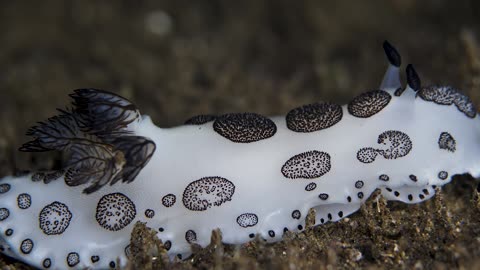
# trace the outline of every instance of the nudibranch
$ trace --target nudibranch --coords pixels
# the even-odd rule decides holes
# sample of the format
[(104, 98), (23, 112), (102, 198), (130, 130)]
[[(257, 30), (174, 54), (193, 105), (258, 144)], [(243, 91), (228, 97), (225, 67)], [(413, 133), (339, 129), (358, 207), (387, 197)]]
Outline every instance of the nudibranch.
[(454, 175), (468, 173), (475, 177), (480, 177), (480, 124), (476, 108), (468, 97), (451, 86), (422, 86), (412, 64), (406, 67), (407, 86), (402, 87), (400, 80), (401, 55), (386, 41), (383, 47), (390, 63), (380, 88), (359, 95), (344, 106), (331, 103), (315, 103), (292, 109), (286, 116), (267, 117), (254, 113), (230, 113), (222, 115), (200, 115), (187, 120), (184, 125), (172, 128), (160, 128), (154, 125), (149, 117), (141, 114), (131, 102), (113, 93), (94, 89), (80, 89), (71, 94), (73, 107), (29, 129), (28, 134), (34, 138), (22, 146), (21, 151), (62, 151), (66, 160), (62, 170), (37, 172), (18, 177), (7, 176), (0, 180), (0, 244), (2, 253), (39, 268), (52, 269), (98, 269), (121, 268), (127, 263), (131, 230), (137, 221), (145, 222), (148, 227), (155, 229), (171, 257), (188, 258), (193, 243), (203, 246), (209, 244), (212, 230), (220, 229), (224, 243), (238, 244), (247, 242), (258, 236), (269, 242), (280, 241), (285, 231), (301, 231), (305, 229), (305, 218), (310, 208), (316, 209), (315, 225), (337, 221), (357, 211), (375, 189), (379, 189), (385, 198), (411, 204), (422, 202), (434, 196), (436, 188), (448, 183)]

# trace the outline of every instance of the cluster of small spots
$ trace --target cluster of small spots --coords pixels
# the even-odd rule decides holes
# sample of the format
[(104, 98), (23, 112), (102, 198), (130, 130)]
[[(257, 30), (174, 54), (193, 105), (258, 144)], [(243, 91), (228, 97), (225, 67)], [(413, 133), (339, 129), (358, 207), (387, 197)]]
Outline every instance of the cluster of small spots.
[(339, 122), (343, 118), (343, 114), (341, 106), (336, 104), (330, 103), (316, 103), (302, 106), (291, 110), (286, 116), (286, 123), (288, 128), (293, 131), (298, 132), (304, 132), (302, 133), (312, 132), (328, 128), (334, 125)]
[(239, 215), (236, 220), (238, 225), (244, 228), (255, 226), (258, 222), (258, 217), (256, 214), (252, 213), (246, 213)]
[(10, 213), (8, 209), (6, 208), (0, 208), (0, 221), (6, 220), (9, 217)]
[(383, 145), (387, 148), (381, 149), (375, 149), (371, 147), (361, 148), (357, 153), (357, 158), (360, 162), (365, 163), (369, 163), (373, 162), (378, 154), (382, 155), (386, 159), (395, 159), (403, 157), (407, 155), (411, 150), (413, 145), (408, 135), (400, 131), (390, 130), (386, 131), (379, 135), (377, 142), (378, 144)]
[(194, 116), (185, 121), (185, 125), (200, 125), (213, 121), (217, 118), (215, 115), (196, 115), (198, 116)]
[(94, 256), (91, 256), (91, 262), (94, 263), (98, 262), (100, 259), (100, 257), (96, 255), (92, 255)]
[(421, 89), (418, 94), (422, 99), (426, 101), (433, 102), (440, 105), (450, 105), (454, 104), (460, 112), (464, 113), (467, 117), (472, 118), (476, 117), (477, 111), (472, 101), (465, 95), (461, 93), (457, 90), (449, 86), (430, 86)]
[(51, 259), (49, 258), (47, 258), (43, 260), (42, 265), (44, 268), (50, 268), (51, 266)]
[(162, 204), (166, 207), (170, 207), (174, 205), (176, 201), (176, 196), (173, 194), (169, 194), (165, 195), (162, 199)]
[(128, 197), (121, 193), (112, 193), (103, 196), (99, 201), (97, 205), (95, 217), (99, 225), (105, 229), (111, 231), (116, 231), (120, 230), (124, 228), (132, 222), (136, 215), (136, 209), (134, 204)]
[(385, 174), (383, 174), (379, 176), (379, 180), (384, 181), (389, 181), (389, 176)]
[[(430, 195), (429, 189), (425, 188), (423, 190), (422, 188), (422, 193), (418, 194), (417, 194), (419, 199), (422, 200), (423, 200), (427, 197), (426, 196)], [(386, 187), (388, 188), (384, 188), (389, 192), (393, 192), (395, 196), (396, 197), (400, 197), (401, 193), (398, 191), (394, 191), (390, 188)], [(408, 194), (407, 197), (408, 201), (413, 201), (414, 197), (414, 195), (412, 194)], [(432, 186), (433, 189), (436, 186)]]
[(13, 231), (14, 233), (13, 229), (10, 229), (10, 228), (6, 230), (5, 233), (6, 236), (10, 236), (13, 235)]
[(185, 207), (190, 210), (195, 211), (204, 211), (208, 209), (213, 206), (219, 206), (226, 202), (231, 200), (235, 190), (235, 187), (233, 183), (226, 179), (221, 177), (205, 177), (198, 180), (192, 182), (184, 189), (182, 201)]
[(448, 172), (444, 171), (440, 171), (438, 174), (438, 178), (442, 180), (446, 180), (448, 177)]
[(6, 193), (11, 189), (11, 185), (6, 183), (2, 184), (0, 184), (0, 194)]
[(455, 152), (456, 150), (456, 142), (452, 135), (450, 133), (446, 132), (442, 132), (439, 137), (438, 142), (439, 148), (442, 149), (452, 152)]
[(325, 193), (321, 193), (320, 195), (319, 193), (319, 198), (322, 200), (327, 200), (329, 197), (329, 195)]
[(67, 256), (66, 260), (69, 267), (73, 267), (77, 265), (80, 261), (80, 257), (78, 253), (74, 252), (70, 252)]
[(292, 213), (292, 218), (296, 219), (300, 219), (301, 217), (301, 212), (298, 210), (294, 210)]
[(315, 150), (306, 152), (296, 155), (291, 158), (282, 166), (281, 170), (283, 175), (287, 178), (293, 179), (300, 178), (304, 178), (308, 179), (320, 177), (330, 171), (331, 167), (331, 162), (330, 155), (327, 153)]
[(58, 171), (48, 172), (38, 172), (33, 174), (31, 178), (32, 181), (35, 182), (42, 181), (46, 184), (47, 184), (59, 178), (65, 174), (65, 171), (63, 170), (56, 170)]
[(364, 182), (360, 180), (359, 180), (355, 182), (355, 186), (357, 189), (361, 189), (364, 185)]
[(380, 150), (380, 154), (387, 159), (396, 159), (407, 155), (411, 151), (412, 147), (412, 142), (407, 134), (400, 131), (390, 130), (391, 131), (386, 131), (379, 135), (378, 140), (378, 144), (382, 144), (388, 146), (388, 149)]
[(30, 195), (25, 193), (21, 193), (23, 194), (19, 194), (17, 198), (17, 204), (20, 209), (28, 209), (31, 205), (32, 200)]
[(275, 134), (277, 130), (275, 123), (270, 119), (255, 113), (232, 113), (220, 116), (214, 121), (213, 128), (217, 133), (233, 142), (240, 143), (249, 143), (269, 138)]
[(55, 235), (62, 234), (68, 227), (72, 218), (72, 214), (66, 205), (60, 202), (56, 201), (44, 207), (41, 211), (39, 215), (39, 225), (41, 229), (45, 234), (50, 235)]
[(309, 183), (305, 188), (306, 191), (313, 191), (315, 188), (316, 190), (317, 184), (313, 182)]
[(30, 239), (26, 239), (24, 240), (23, 240), (20, 246), (20, 251), (24, 254), (29, 254), (32, 250), (34, 246), (34, 244), (32, 240)]
[(187, 242), (187, 243), (191, 244), (197, 241), (197, 236), (195, 232), (196, 231), (190, 230), (188, 230), (185, 234), (185, 238)]
[(360, 162), (365, 163), (369, 163), (374, 162), (378, 154), (376, 149), (375, 149), (371, 147), (367, 147), (360, 149), (357, 153), (357, 158)]
[(145, 209), (145, 216), (148, 218), (153, 218), (155, 215), (155, 211), (151, 209), (147, 209), (146, 211)]
[(381, 90), (368, 91), (370, 92), (363, 93), (356, 97), (349, 103), (347, 107), (350, 114), (356, 117), (363, 118), (367, 118), (372, 116), (376, 114), (380, 111), (387, 106), (391, 99), (391, 95), (388, 92)]

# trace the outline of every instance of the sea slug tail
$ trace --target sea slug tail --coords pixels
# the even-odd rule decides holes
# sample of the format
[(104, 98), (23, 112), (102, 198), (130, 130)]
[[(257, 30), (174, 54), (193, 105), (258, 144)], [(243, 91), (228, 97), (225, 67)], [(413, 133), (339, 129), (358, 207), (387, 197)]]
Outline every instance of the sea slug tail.
[[(76, 189), (66, 187), (64, 181), (65, 171), (31, 173), (21, 176), (8, 176), (0, 179), (0, 252), (8, 256), (25, 262), (39, 269), (122, 269), (127, 263), (126, 251), (130, 237), (130, 231), (135, 222), (136, 210), (133, 202), (124, 195), (117, 192), (105, 195), (100, 192), (90, 195), (78, 194)], [(113, 229), (108, 225), (115, 226), (119, 233), (111, 233)], [(118, 213), (110, 216), (114, 208)], [(120, 232), (123, 227), (127, 229)], [(48, 185), (44, 183), (50, 181)]]

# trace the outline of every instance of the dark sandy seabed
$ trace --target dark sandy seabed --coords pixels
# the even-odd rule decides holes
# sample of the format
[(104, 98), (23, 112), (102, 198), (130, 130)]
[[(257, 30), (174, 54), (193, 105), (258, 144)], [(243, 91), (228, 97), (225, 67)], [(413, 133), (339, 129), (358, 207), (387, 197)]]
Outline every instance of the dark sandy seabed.
[[(446, 83), (462, 89), (480, 106), (480, 3), (472, 1), (337, 1), (327, 4), (320, 1), (208, 1), (73, 1), (1, 1), (0, 6), (0, 163), (0, 177), (22, 170), (48, 169), (60, 166), (59, 153), (37, 154), (20, 153), (16, 150), (27, 138), (24, 133), (29, 126), (54, 114), (56, 108), (63, 108), (72, 89), (92, 87), (114, 91), (132, 100), (144, 114), (151, 115), (155, 123), (163, 127), (178, 125), (194, 114), (250, 111), (268, 115), (284, 114), (295, 106), (322, 100), (344, 103), (360, 92), (378, 87), (387, 64), (380, 44), (387, 39), (398, 48), (403, 58), (403, 64), (414, 63), (423, 83)], [(130, 269), (352, 269), (480, 269), (480, 201), (476, 182), (468, 176), (457, 177), (430, 201), (416, 205), (389, 203), (375, 193), (359, 212), (339, 222), (313, 228), (297, 234), (287, 233), (282, 243), (270, 244), (256, 241), (239, 246), (221, 245), (219, 233), (212, 235), (212, 243), (207, 249), (198, 249), (193, 258), (183, 261), (169, 262), (162, 246), (144, 226), (138, 225), (133, 233), (133, 258)], [(3, 256), (0, 260), (1, 269), (30, 269), (25, 265)]]

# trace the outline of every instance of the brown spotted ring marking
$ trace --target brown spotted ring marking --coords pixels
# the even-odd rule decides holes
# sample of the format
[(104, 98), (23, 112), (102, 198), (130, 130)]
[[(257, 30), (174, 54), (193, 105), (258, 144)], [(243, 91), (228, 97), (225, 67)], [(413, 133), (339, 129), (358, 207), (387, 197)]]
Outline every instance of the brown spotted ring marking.
[(230, 181), (224, 178), (215, 176), (213, 177), (205, 177), (190, 183), (185, 189), (183, 193), (182, 202), (187, 209), (194, 211), (204, 211), (213, 206), (219, 206), (226, 202), (231, 200), (235, 190), (235, 185)]
[(321, 177), (325, 174), (330, 171), (331, 167), (331, 159), (329, 153), (314, 150), (298, 154), (289, 159), (282, 167), (281, 170), (282, 174), (287, 178), (293, 179), (300, 178), (304, 178), (308, 179)]
[(473, 119), (477, 114), (477, 110), (475, 106), (468, 96), (461, 93), (456, 89), (449, 86), (429, 86), (427, 87), (421, 88), (417, 95), (425, 101), (432, 102), (439, 105), (450, 105), (454, 104), (458, 110), (468, 117)]
[(357, 153), (357, 158), (360, 162), (365, 163), (371, 163), (375, 161), (377, 155), (382, 155), (386, 159), (395, 159), (403, 157), (409, 154), (410, 151), (412, 150), (413, 144), (410, 138), (407, 134), (400, 131), (394, 130), (389, 130), (382, 133), (378, 136), (377, 143), (381, 145), (383, 149), (377, 149), (370, 147), (365, 147), (360, 149)]
[(252, 213), (246, 213), (239, 215), (236, 220), (238, 225), (244, 228), (255, 226), (258, 222), (258, 217), (256, 214)]
[(439, 148), (454, 153), (456, 150), (456, 142), (454, 138), (450, 133), (446, 132), (442, 132), (439, 137), (438, 142)]
[(128, 197), (121, 193), (109, 193), (111, 194), (104, 195), (99, 201), (97, 205), (95, 217), (99, 225), (105, 229), (111, 231), (116, 231), (121, 230), (130, 224), (134, 219), (136, 215), (136, 210), (135, 205)]

